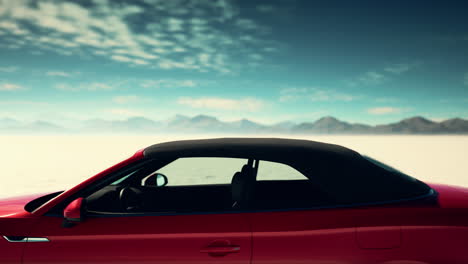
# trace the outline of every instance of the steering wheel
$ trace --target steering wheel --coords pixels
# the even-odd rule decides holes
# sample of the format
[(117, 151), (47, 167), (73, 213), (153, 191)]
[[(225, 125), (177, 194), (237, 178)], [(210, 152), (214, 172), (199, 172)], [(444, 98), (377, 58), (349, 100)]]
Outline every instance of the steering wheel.
[(143, 206), (142, 192), (136, 188), (132, 187), (124, 187), (120, 190), (119, 195), (119, 199), (121, 207), (123, 211), (135, 211), (142, 208)]

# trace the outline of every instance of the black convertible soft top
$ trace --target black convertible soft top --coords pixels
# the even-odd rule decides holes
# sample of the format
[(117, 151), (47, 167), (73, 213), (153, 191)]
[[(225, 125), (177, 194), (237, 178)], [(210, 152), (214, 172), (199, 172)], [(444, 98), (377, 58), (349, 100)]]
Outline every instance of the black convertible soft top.
[(144, 150), (145, 157), (150, 158), (212, 157), (222, 157), (245, 158), (264, 160), (282, 163), (292, 166), (321, 187), (326, 192), (332, 195), (338, 204), (379, 203), (419, 199), (434, 195), (433, 190), (424, 183), (397, 171), (389, 170), (365, 158), (358, 153), (342, 146), (306, 140), (271, 138), (218, 138), (216, 139), (184, 140), (152, 145)]
[[(148, 147), (143, 151), (146, 157), (158, 156), (166, 154), (175, 154), (179, 156), (202, 156), (211, 155), (219, 157), (239, 157), (266, 158), (276, 160), (303, 159), (305, 154), (313, 155), (317, 157), (335, 158), (362, 159), (362, 157), (356, 152), (347, 148), (337, 145), (306, 140), (275, 138), (218, 138), (214, 139), (182, 140), (156, 144)], [(310, 155), (306, 158), (310, 159)]]

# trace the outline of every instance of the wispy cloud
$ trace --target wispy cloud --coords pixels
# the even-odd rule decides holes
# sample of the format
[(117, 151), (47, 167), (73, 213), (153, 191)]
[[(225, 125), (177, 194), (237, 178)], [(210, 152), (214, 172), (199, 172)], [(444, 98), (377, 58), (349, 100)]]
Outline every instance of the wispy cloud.
[(404, 110), (400, 108), (390, 107), (374, 107), (376, 108), (371, 108), (367, 109), (367, 111), (369, 114), (376, 115), (382, 115), (391, 114), (400, 113)]
[(370, 71), (365, 73), (361, 76), (356, 80), (360, 83), (367, 85), (375, 85), (383, 83), (386, 79), (386, 77), (382, 74), (374, 71)]
[(63, 83), (59, 83), (61, 84), (56, 84), (55, 87), (57, 90), (66, 91), (78, 91), (81, 89), (78, 87)]
[(286, 88), (281, 90), (280, 93), (279, 101), (282, 102), (296, 101), (297, 100), (301, 98), (303, 98), (304, 95), (308, 93), (309, 89), (310, 88), (299, 88), (293, 87), (295, 88)]
[(112, 90), (115, 88), (111, 85), (106, 83), (95, 82), (91, 82), (93, 83), (83, 83), (75, 85), (70, 84), (66, 83), (60, 83), (54, 86), (57, 90), (74, 92), (86, 90), (89, 91), (107, 91)]
[(24, 87), (20, 85), (11, 83), (1, 83), (0, 86), (0, 91), (14, 91), (24, 89)]
[(303, 88), (287, 88), (280, 91), (280, 95), (279, 102), (285, 102), (296, 101), (301, 99), (305, 99), (313, 102), (322, 101), (322, 102), (327, 101), (343, 101), (347, 102), (355, 100), (360, 98), (360, 96), (339, 92), (335, 90), (330, 89), (312, 88), (307, 88), (301, 87)]
[(215, 97), (202, 97), (198, 98), (188, 97), (182, 97), (177, 100), (177, 104), (185, 105), (194, 108), (214, 109), (219, 110), (237, 110), (256, 111), (260, 109), (264, 106), (264, 102), (258, 99), (252, 98), (234, 99)]
[(142, 98), (138, 96), (134, 95), (130, 95), (126, 96), (116, 96), (112, 98), (112, 101), (118, 104), (124, 104), (135, 103), (143, 100), (142, 99)]
[(0, 105), (11, 105), (30, 106), (48, 106), (51, 104), (47, 102), (36, 101), (22, 100), (9, 100), (7, 101), (0, 101)]
[(140, 86), (144, 88), (157, 88), (155, 89), (164, 88), (182, 88), (195, 87), (199, 84), (196, 81), (192, 80), (184, 80), (166, 79), (162, 79), (160, 80), (147, 80), (140, 82)]
[(379, 97), (381, 98), (377, 98), (376, 97), (375, 102), (382, 103), (392, 103), (400, 101), (402, 99), (400, 99), (393, 97)]
[(352, 86), (367, 85), (365, 86), (379, 85), (383, 83), (388, 81), (393, 78), (393, 76), (402, 74), (407, 72), (421, 65), (421, 62), (412, 62), (410, 63), (402, 63), (390, 65), (381, 70), (372, 71), (368, 71), (355, 78), (347, 82), (348, 86)]
[(418, 62), (414, 62), (412, 63), (403, 63), (391, 65), (384, 68), (384, 71), (395, 74), (401, 74), (409, 71), (421, 65), (422, 64)]
[[(268, 26), (259, 24), (258, 21), (242, 17), (234, 2), (223, 0), (216, 1), (180, 0), (163, 1), (155, 0), (132, 1), (126, 3), (113, 1), (95, 0), (84, 6), (75, 1), (63, 1), (57, 2), (50, 0), (24, 0), (20, 1), (10, 1), (6, 4), (2, 4), (0, 16), (5, 19), (0, 24), (0, 31), (10, 37), (7, 47), (16, 48), (32, 45), (39, 49), (66, 55), (103, 56), (111, 60), (135, 66), (164, 69), (180, 69), (202, 71), (217, 71), (223, 73), (229, 73), (242, 66), (235, 60), (240, 57), (258, 63), (248, 55), (260, 47), (271, 46), (274, 42), (266, 37), (270, 30)], [(138, 17), (145, 17), (142, 23), (135, 24), (130, 21)], [(264, 12), (269, 8), (263, 7), (256, 12)]]
[(50, 76), (67, 77), (69, 77), (73, 76), (69, 73), (61, 71), (49, 71), (45, 73), (47, 74), (45, 75)]
[(8, 67), (0, 67), (0, 72), (9, 73), (15, 72), (19, 69), (18, 67), (10, 66)]
[(143, 114), (142, 112), (134, 110), (122, 108), (112, 108), (114, 109), (109, 109), (104, 112), (106, 112), (117, 116), (124, 117), (129, 117), (142, 116)]
[(322, 90), (316, 90), (311, 94), (310, 99), (312, 101), (343, 101), (347, 102), (355, 100), (359, 98), (358, 96), (351, 95), (349, 94), (341, 93), (331, 90), (332, 91)]
[(88, 90), (94, 91), (103, 90), (111, 90), (114, 88), (110, 85), (105, 83), (93, 82), (95, 83), (91, 83), (85, 86), (89, 87), (88, 88)]
[(274, 11), (275, 10), (273, 6), (269, 5), (260, 5), (256, 7), (259, 12), (266, 13), (270, 13)]

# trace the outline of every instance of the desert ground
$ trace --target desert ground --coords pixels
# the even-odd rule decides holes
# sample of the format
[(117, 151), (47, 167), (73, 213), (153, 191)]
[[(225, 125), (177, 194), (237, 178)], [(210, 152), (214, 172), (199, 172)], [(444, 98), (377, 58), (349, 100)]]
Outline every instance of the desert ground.
[[(197, 138), (207, 138), (215, 136), (176, 136), (172, 137), (131, 135), (115, 135), (111, 136), (95, 135), (62, 135), (20, 136), (0, 135), (0, 197), (6, 197), (32, 193), (39, 193), (63, 190), (71, 187), (112, 165), (130, 156), (137, 150), (156, 143), (174, 140)], [(414, 177), (426, 182), (443, 183), (468, 187), (468, 136), (324, 136), (297, 136), (293, 137), (342, 145), (352, 149), (388, 164)]]

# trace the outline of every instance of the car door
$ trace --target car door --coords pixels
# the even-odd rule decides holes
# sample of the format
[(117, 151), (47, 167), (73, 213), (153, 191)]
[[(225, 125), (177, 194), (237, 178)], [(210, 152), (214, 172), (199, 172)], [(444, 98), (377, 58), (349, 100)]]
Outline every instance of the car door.
[(26, 243), (23, 259), (24, 264), (39, 263), (181, 263), (194, 264), (227, 262), (235, 264), (246, 264), (250, 263), (251, 236), (250, 229), (244, 214), (207, 214), (205, 215), (174, 215), (115, 217), (91, 217), (71, 228), (64, 228), (60, 217), (43, 216), (28, 237), (45, 238), (50, 242)]
[(359, 263), (359, 249), (355, 240), (355, 221), (356, 213), (351, 209), (322, 209), (319, 204), (326, 204), (326, 194), (321, 193), (307, 178), (298, 171), (285, 164), (261, 161), (258, 170), (254, 199), (251, 204), (256, 212), (250, 215), (252, 224), (253, 238), (253, 249), (252, 264), (262, 264), (285, 263), (291, 264), (316, 263)]
[[(111, 213), (91, 215), (85, 220), (69, 228), (62, 227), (63, 218), (58, 216), (41, 216), (39, 221), (32, 230), (28, 237), (41, 238), (42, 242), (32, 243), (26, 243), (23, 258), (24, 264), (44, 263), (128, 263), (189, 264), (223, 263), (240, 264), (250, 264), (251, 252), (251, 232), (247, 214), (235, 211), (223, 211), (219, 208), (210, 211), (208, 206), (205, 210), (190, 212), (180, 212), (181, 208), (171, 212), (131, 213)], [(210, 173), (206, 174), (204, 164), (208, 166), (215, 164), (222, 166), (220, 170), (226, 172), (226, 181), (230, 182), (233, 172), (242, 166), (243, 161), (226, 164), (211, 161), (204, 163), (198, 160), (189, 162), (189, 167), (182, 162), (183, 166), (171, 165), (172, 169), (163, 168), (160, 172), (167, 175), (170, 183), (172, 174), (180, 174), (187, 178), (184, 184), (184, 179), (174, 180), (175, 184), (171, 188), (188, 188), (183, 186), (187, 181), (191, 183), (191, 194), (194, 194), (194, 182), (198, 180), (206, 184), (207, 176), (214, 176)], [(193, 201), (198, 197), (185, 197), (185, 199)], [(196, 179), (190, 176), (190, 172), (196, 172)], [(171, 202), (161, 198), (157, 203)], [(181, 205), (182, 197), (178, 197), (177, 205)], [(220, 172), (210, 167), (209, 172)]]

